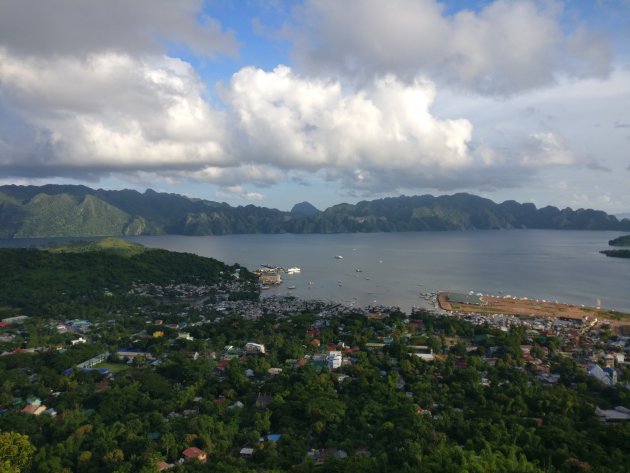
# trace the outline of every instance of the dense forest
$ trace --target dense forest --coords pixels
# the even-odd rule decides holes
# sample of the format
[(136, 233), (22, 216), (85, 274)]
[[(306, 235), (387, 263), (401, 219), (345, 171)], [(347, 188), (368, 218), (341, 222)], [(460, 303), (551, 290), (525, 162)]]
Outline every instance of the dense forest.
[[(229, 284), (238, 269), (248, 285), (248, 272), (243, 268), (229, 268), (216, 261), (185, 254), (117, 249), (113, 251), (74, 251), (4, 250), (0, 305), (14, 316), (28, 310), (30, 318), (0, 327), (0, 349), (7, 350), (0, 359), (0, 472), (60, 473), (81, 472), (296, 472), (573, 472), (577, 471), (624, 472), (630, 471), (630, 422), (611, 424), (600, 422), (595, 410), (630, 405), (630, 391), (621, 385), (629, 379), (627, 368), (616, 386), (605, 386), (566, 353), (568, 341), (516, 327), (504, 330), (420, 311), (409, 315), (394, 310), (371, 318), (364, 313), (324, 314), (318, 310), (272, 311), (252, 320), (238, 311), (219, 310), (211, 293), (198, 300), (179, 297), (166, 288)], [(89, 343), (69, 343), (80, 334), (57, 329), (79, 315), (92, 325), (80, 333)], [(335, 369), (313, 361), (329, 350), (339, 350), (347, 361)], [(75, 365), (104, 352), (111, 353), (99, 369), (78, 369)], [(436, 360), (427, 362), (412, 353), (414, 346), (431, 347)], [(25, 403), (38, 401), (50, 410), (37, 416), (25, 412)], [(606, 327), (601, 328), (600, 348), (619, 339)], [(252, 341), (265, 345), (265, 352), (248, 353), (239, 348)], [(546, 365), (557, 382), (543, 382), (535, 376)], [(581, 341), (570, 349), (588, 352), (598, 349)], [(236, 288), (230, 299), (252, 295)], [(145, 288), (131, 297), (127, 289), (133, 286)], [(122, 359), (120, 348), (138, 355)]]
[(146, 190), (143, 194), (130, 190), (113, 191), (66, 185), (26, 186), (0, 186), (0, 238), (35, 237), (179, 234), (188, 235), (210, 235), (256, 233), (309, 233), (388, 232), (437, 230), (494, 229), (527, 228), (552, 229), (630, 230), (630, 219), (620, 220), (604, 212), (590, 209), (561, 209), (551, 206), (538, 208), (534, 205), (508, 201), (498, 204), (490, 200), (468, 194), (438, 196), (405, 196), (360, 202), (356, 204), (339, 204), (320, 212), (308, 203), (301, 203), (289, 212), (249, 205), (234, 207), (227, 204)]
[(123, 300), (128, 297), (133, 283), (144, 283), (167, 284), (173, 281), (186, 284), (213, 284), (233, 281), (233, 274), (238, 271), (240, 280), (251, 282), (249, 298), (258, 298), (258, 289), (254, 275), (238, 265), (229, 266), (216, 260), (187, 253), (178, 253), (157, 249), (149, 249), (120, 240), (107, 239), (97, 244), (81, 242), (70, 247), (52, 248), (48, 251), (33, 248), (27, 249), (16, 249), (0, 248), (0, 259), (2, 266), (0, 273), (0, 315), (4, 307), (17, 308), (28, 315), (40, 314), (46, 316), (55, 315), (60, 306), (73, 307), (78, 311), (76, 315), (82, 315), (85, 310), (100, 305), (111, 306), (118, 299)]

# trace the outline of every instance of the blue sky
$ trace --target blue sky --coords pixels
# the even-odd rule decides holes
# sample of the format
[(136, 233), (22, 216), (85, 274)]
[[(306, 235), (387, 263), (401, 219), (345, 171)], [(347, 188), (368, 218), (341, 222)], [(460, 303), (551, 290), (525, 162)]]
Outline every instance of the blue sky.
[(630, 212), (630, 7), (628, 0), (571, 1), (545, 0), (450, 1), (424, 0), (268, 0), (108, 0), (84, 0), (79, 8), (73, 0), (8, 0), (0, 4), (0, 184), (72, 183), (111, 189), (152, 189), (242, 205), (253, 204), (286, 210), (306, 199), (321, 209), (337, 203), (401, 195), (471, 192), (499, 201), (511, 199), (543, 206), (598, 208), (616, 214)]

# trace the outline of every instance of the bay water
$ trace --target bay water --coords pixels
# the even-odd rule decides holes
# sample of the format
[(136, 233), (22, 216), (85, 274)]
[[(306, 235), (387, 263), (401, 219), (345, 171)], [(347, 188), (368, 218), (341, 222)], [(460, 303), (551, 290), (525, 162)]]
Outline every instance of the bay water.
[(393, 233), (241, 235), (192, 237), (179, 236), (137, 237), (128, 239), (144, 245), (212, 257), (230, 264), (238, 263), (254, 271), (262, 264), (285, 267), (300, 267), (300, 273), (283, 275), (283, 285), (263, 291), (263, 296), (270, 294), (290, 294), (302, 298), (327, 300), (362, 306), (370, 304), (396, 305), (405, 311), (425, 303), (419, 294), (445, 290), (509, 295), (591, 306), (601, 303), (602, 307), (630, 312), (630, 260), (606, 257), (598, 252), (608, 247), (608, 240), (621, 235), (617, 232), (537, 230), (508, 230), (504, 231), (418, 232)]
[[(621, 236), (620, 232), (549, 230), (491, 230), (475, 231), (331, 234), (305, 234), (200, 236), (196, 237), (175, 235), (131, 237), (127, 239), (145, 246), (195, 254), (214, 258), (229, 264), (238, 263), (254, 271), (262, 264), (284, 267), (300, 267), (300, 273), (283, 275), (284, 282), (279, 286), (263, 291), (263, 296), (279, 294), (365, 306), (369, 304), (395, 305), (407, 312), (413, 307), (426, 304), (419, 294), (443, 290), (517, 296), (591, 306), (601, 303), (602, 307), (630, 312), (630, 260), (603, 256), (599, 251), (608, 248), (608, 240)], [(43, 243), (54, 239), (13, 239), (0, 241), (0, 246), (26, 247)]]

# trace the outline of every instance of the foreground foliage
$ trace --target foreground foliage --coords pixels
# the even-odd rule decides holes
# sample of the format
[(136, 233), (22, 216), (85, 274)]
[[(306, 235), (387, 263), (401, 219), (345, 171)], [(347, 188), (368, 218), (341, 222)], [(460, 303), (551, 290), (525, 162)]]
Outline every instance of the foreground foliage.
[[(521, 472), (630, 472), (630, 423), (603, 425), (594, 414), (595, 409), (630, 404), (630, 391), (617, 387), (606, 387), (586, 375), (583, 368), (560, 354), (554, 337), (531, 339), (523, 328), (513, 328), (507, 332), (420, 312), (409, 317), (397, 311), (380, 320), (354, 315), (323, 318), (314, 313), (270, 314), (254, 320), (209, 309), (182, 315), (182, 304), (164, 296), (156, 306), (141, 298), (130, 300), (122, 289), (140, 274), (145, 282), (158, 283), (221, 275), (222, 264), (183, 255), (149, 251), (130, 257), (104, 253), (50, 254), (28, 249), (2, 253), (15, 280), (3, 279), (3, 300), (35, 314), (20, 330), (38, 335), (42, 344), (49, 340), (43, 330), (56, 310), (76, 299), (86, 308), (95, 299), (98, 308), (92, 320), (101, 328), (88, 333), (92, 343), (30, 353), (15, 353), (0, 357), (0, 423), (2, 471), (57, 472), (156, 472), (158, 460), (174, 465), (170, 471), (259, 472)], [(113, 355), (106, 363), (113, 375), (67, 368), (100, 353), (130, 346), (152, 355), (159, 363), (140, 356), (128, 362)], [(532, 375), (533, 367), (525, 361), (521, 347), (525, 342), (560, 376), (558, 384), (544, 385)], [(333, 371), (312, 362), (322, 350), (313, 341), (315, 336), (321, 345), (344, 350), (347, 363)], [(24, 414), (16, 400), (34, 396), (57, 411), (57, 416)], [(194, 445), (208, 454), (207, 463), (179, 462), (184, 450)], [(246, 355), (224, 346), (240, 347), (252, 340), (265, 344), (267, 353)], [(409, 353), (418, 345), (431, 347), (438, 358), (428, 363)], [(177, 338), (177, 324), (196, 320), (187, 327), (193, 340)], [(101, 300), (96, 296), (104, 286), (121, 289)], [(244, 446), (254, 450), (251, 456), (240, 455)], [(148, 334), (159, 328), (165, 336), (153, 337)], [(369, 345), (373, 339), (388, 341), (378, 346)], [(45, 276), (53, 273), (58, 283)]]

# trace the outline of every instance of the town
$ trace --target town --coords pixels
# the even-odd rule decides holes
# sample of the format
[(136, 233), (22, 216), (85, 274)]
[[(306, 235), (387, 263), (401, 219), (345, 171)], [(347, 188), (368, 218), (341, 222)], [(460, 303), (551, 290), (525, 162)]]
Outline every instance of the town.
[[(0, 429), (8, 442), (25, 444), (31, 471), (195, 471), (203, 465), (204, 471), (408, 471), (422, 464), (431, 469), (459, 471), (472, 465), (487, 470), (493, 461), (506, 471), (579, 470), (598, 464), (601, 471), (625, 471), (630, 461), (624, 440), (630, 425), (630, 368), (625, 360), (630, 346), (628, 333), (603, 321), (459, 312), (440, 309), (416, 309), (407, 315), (397, 307), (373, 306), (359, 307), (287, 296), (252, 297), (253, 281), (238, 271), (225, 271), (215, 283), (169, 281), (165, 283), (134, 281), (124, 294), (109, 287), (98, 288), (98, 311), (86, 300), (76, 317), (52, 318), (15, 313), (0, 322), (0, 376)], [(594, 438), (617, 439), (593, 446)], [(396, 446), (406, 442), (404, 454)]]

